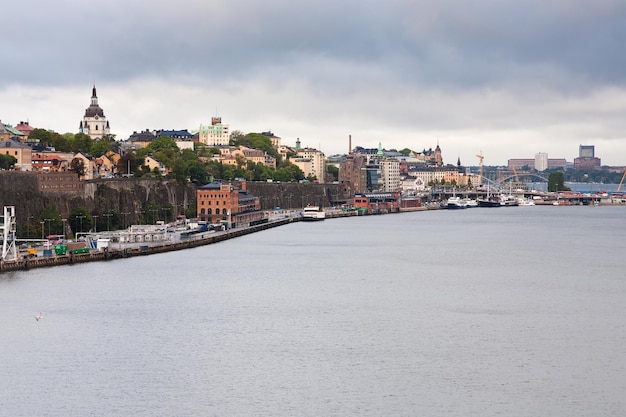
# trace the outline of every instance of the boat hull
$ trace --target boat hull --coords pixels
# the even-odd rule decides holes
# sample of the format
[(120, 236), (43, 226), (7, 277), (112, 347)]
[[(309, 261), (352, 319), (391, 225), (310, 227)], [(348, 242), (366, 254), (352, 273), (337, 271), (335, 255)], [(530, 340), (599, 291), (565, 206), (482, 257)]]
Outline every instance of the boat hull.
[(500, 207), (502, 206), (500, 202), (501, 201), (485, 200), (479, 200), (481, 199), (477, 200), (478, 207), (486, 207), (491, 208), (496, 207)]

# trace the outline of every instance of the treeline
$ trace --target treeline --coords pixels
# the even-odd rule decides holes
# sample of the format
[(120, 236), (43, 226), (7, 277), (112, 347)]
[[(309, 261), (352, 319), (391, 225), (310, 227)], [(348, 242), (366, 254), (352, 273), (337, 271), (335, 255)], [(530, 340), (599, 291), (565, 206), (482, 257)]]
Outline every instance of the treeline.
[[(213, 156), (221, 154), (218, 148), (195, 143), (194, 149), (179, 149), (175, 141), (167, 136), (158, 137), (145, 148), (134, 150), (129, 150), (120, 157), (116, 168), (119, 175), (131, 175), (135, 177), (154, 176), (159, 177), (163, 175), (159, 169), (150, 169), (145, 163), (146, 156), (150, 156), (161, 163), (166, 169), (167, 177), (182, 181), (190, 181), (201, 184), (216, 180), (233, 180), (239, 178), (257, 181), (271, 180), (289, 182), (307, 179), (315, 181), (315, 177), (306, 178), (302, 170), (285, 158), (273, 147), (270, 139), (258, 133), (245, 134), (235, 130), (231, 135), (231, 145), (236, 146), (241, 145), (263, 151), (275, 158), (277, 168), (271, 168), (261, 163), (254, 163), (241, 156), (237, 158), (235, 165), (223, 164)], [(100, 157), (110, 151), (120, 154), (121, 143), (115, 139), (115, 135), (106, 135), (101, 139), (93, 141), (88, 135), (81, 133), (74, 134), (70, 133), (60, 134), (43, 129), (34, 129), (28, 138), (39, 140), (41, 148), (52, 148), (61, 152), (80, 152), (93, 157)], [(10, 166), (12, 162), (1, 159), (0, 164)], [(80, 167), (71, 166), (71, 170), (80, 170)]]

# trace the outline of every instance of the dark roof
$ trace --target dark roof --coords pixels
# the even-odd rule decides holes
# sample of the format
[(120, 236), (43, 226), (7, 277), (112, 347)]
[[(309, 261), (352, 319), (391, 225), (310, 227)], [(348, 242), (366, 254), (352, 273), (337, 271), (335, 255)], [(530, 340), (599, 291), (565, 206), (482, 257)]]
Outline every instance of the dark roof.
[(100, 117), (104, 117), (104, 113), (102, 109), (98, 106), (100, 105), (91, 105), (86, 109), (85, 113), (85, 117), (93, 117), (97, 115)]
[(221, 187), (221, 183), (217, 183), (216, 182), (212, 183), (206, 184), (198, 188), (198, 189), (205, 190), (215, 190), (215, 189), (219, 190)]
[(194, 135), (190, 133), (187, 129), (183, 129), (185, 130), (161, 130), (157, 131), (156, 136), (157, 137), (167, 136), (173, 139), (188, 139), (193, 138)]
[(129, 141), (134, 142), (149, 142), (154, 141), (155, 137), (150, 131), (146, 130), (138, 133), (134, 132), (130, 135), (129, 140)]

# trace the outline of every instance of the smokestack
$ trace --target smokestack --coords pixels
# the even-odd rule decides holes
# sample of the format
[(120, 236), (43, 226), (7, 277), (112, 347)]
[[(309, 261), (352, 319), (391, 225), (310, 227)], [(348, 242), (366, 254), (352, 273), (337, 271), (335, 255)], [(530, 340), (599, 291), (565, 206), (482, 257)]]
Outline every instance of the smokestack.
[(349, 150), (348, 154), (350, 154), (352, 150), (351, 139), (351, 135), (349, 135)]

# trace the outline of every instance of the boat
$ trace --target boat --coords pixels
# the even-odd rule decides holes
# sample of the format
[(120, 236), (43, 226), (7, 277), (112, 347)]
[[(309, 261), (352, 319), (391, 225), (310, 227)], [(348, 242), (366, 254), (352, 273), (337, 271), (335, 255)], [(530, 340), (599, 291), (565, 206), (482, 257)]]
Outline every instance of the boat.
[(478, 207), (500, 207), (502, 206), (501, 201), (499, 194), (491, 194), (491, 192), (489, 186), (488, 186), (487, 190), (487, 194), (485, 198), (479, 198), (476, 200)]
[(501, 207), (502, 205), (500, 199), (496, 196), (489, 196), (489, 197), (482, 199), (477, 199), (477, 203), (478, 207)]
[(502, 206), (510, 207), (513, 206), (519, 206), (519, 202), (517, 198), (515, 196), (511, 195), (504, 195), (500, 197), (500, 202)]
[(477, 201), (469, 198), (466, 198), (462, 200), (465, 204), (467, 208), (471, 208), (478, 207), (478, 205)]
[(466, 202), (459, 197), (457, 196), (453, 196), (448, 199), (446, 203), (446, 207), (449, 209), (463, 209), (467, 208), (467, 206)]
[(325, 219), (325, 212), (318, 206), (314, 206), (308, 205), (303, 209), (302, 216), (302, 221), (319, 221)]
[(518, 198), (519, 207), (520, 206), (535, 206), (535, 201), (534, 203), (533, 199), (525, 198), (521, 197), (523, 198)]

